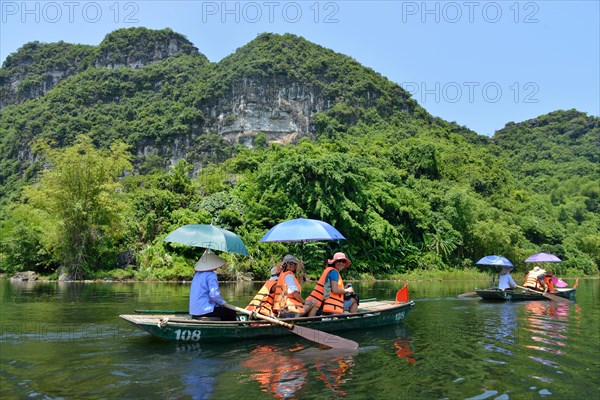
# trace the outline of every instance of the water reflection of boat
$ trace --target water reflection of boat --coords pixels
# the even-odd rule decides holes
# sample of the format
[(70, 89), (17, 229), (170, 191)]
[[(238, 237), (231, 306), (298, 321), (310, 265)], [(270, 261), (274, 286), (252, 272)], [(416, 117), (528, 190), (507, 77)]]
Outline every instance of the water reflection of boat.
[[(229, 342), (246, 339), (267, 338), (294, 335), (287, 329), (261, 320), (243, 321), (224, 321), (194, 320), (189, 315), (163, 314), (135, 314), (119, 316), (141, 329), (164, 340), (190, 342)], [(409, 312), (415, 305), (413, 301), (399, 302), (370, 300), (372, 301), (361, 301), (358, 313), (332, 316), (304, 317), (281, 320), (320, 331), (329, 332), (357, 329), (368, 330), (384, 326), (395, 325), (404, 320)]]
[(310, 377), (309, 370), (313, 368), (317, 371), (316, 378), (320, 380), (337, 395), (345, 395), (341, 388), (345, 382), (345, 376), (348, 370), (355, 365), (354, 360), (355, 351), (340, 351), (339, 349), (297, 348), (289, 350), (270, 345), (258, 347), (251, 351), (249, 356), (239, 365), (244, 369), (250, 370), (250, 377), (259, 383), (263, 392), (273, 394), (275, 398), (286, 398), (294, 396), (304, 385)]
[(277, 398), (286, 398), (291, 396), (300, 389), (304, 384), (308, 375), (308, 371), (301, 359), (285, 353), (274, 346), (259, 346), (250, 352), (250, 356), (242, 362), (240, 366), (245, 369), (249, 369), (252, 373), (251, 377), (261, 384), (261, 391), (271, 393)]
[[(486, 289), (476, 289), (475, 292), (483, 299), (487, 300), (510, 301), (540, 300), (548, 300), (548, 298), (544, 297), (542, 293), (535, 293), (531, 291), (522, 291), (518, 290), (510, 291), (506, 291), (496, 288), (490, 288)], [(555, 293), (551, 293), (554, 295), (574, 301), (576, 289), (574, 288), (557, 288)]]
[(315, 363), (315, 367), (319, 373), (318, 373), (317, 378), (323, 382), (335, 395), (334, 397), (345, 397), (347, 393), (342, 390), (342, 386), (346, 383), (345, 376), (348, 370), (355, 365), (354, 358), (351, 356), (336, 356), (338, 357), (324, 358)]
[(417, 361), (413, 356), (414, 352), (410, 349), (410, 341), (407, 339), (399, 338), (394, 341), (394, 345), (397, 350), (396, 355), (400, 358), (405, 360), (409, 363), (414, 365)]
[(526, 330), (531, 333), (530, 339), (532, 340), (532, 344), (526, 344), (525, 347), (529, 349), (541, 352), (537, 355), (530, 355), (529, 358), (542, 364), (556, 368), (561, 366), (554, 360), (548, 360), (554, 356), (563, 356), (566, 352), (568, 334), (568, 319), (570, 311), (570, 304), (561, 302), (542, 303), (536, 302), (532, 302), (525, 305), (525, 309), (527, 313), (526, 320)]

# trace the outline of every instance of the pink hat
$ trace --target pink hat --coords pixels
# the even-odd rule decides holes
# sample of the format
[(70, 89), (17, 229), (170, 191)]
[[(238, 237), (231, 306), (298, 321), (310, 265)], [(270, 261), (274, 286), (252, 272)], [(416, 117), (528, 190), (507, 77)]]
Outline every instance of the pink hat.
[(342, 260), (345, 261), (345, 267), (343, 268), (347, 268), (351, 265), (351, 261), (347, 258), (345, 254), (341, 252), (338, 252), (334, 254), (333, 259), (329, 260), (328, 259), (328, 264), (331, 265), (338, 261)]

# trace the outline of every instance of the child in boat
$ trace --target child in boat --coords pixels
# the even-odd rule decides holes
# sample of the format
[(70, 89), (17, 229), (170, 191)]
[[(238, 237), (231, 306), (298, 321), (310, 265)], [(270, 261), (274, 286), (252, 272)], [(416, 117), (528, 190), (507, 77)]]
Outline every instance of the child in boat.
[(510, 273), (513, 268), (514, 267), (508, 266), (504, 266), (501, 271), (499, 279), (498, 288), (502, 290), (512, 290), (516, 288), (517, 286), (515, 282)]

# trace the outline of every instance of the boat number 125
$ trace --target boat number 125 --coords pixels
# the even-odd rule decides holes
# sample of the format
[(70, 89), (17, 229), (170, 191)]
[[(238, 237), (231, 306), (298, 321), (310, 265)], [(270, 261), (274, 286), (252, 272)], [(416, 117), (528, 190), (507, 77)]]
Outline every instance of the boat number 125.
[(199, 341), (201, 336), (201, 331), (199, 330), (185, 330), (179, 329), (175, 331), (176, 339), (176, 340), (187, 341)]

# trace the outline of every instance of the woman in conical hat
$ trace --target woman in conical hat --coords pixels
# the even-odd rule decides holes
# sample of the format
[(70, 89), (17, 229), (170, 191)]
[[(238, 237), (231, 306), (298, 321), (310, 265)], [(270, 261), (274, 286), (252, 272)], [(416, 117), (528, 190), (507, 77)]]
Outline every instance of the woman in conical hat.
[(215, 317), (225, 321), (236, 321), (236, 312), (223, 306), (228, 303), (221, 297), (217, 276), (214, 271), (227, 262), (207, 249), (195, 266), (195, 273), (191, 284), (189, 304), (189, 311), (192, 318)]

